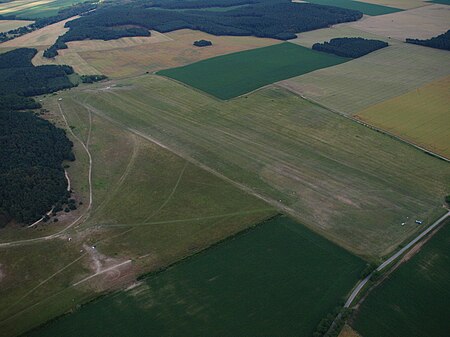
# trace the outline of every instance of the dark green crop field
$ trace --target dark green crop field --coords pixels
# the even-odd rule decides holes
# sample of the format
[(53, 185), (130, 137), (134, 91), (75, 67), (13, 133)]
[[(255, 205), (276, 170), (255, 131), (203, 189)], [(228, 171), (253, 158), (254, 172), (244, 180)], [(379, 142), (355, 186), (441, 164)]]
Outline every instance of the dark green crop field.
[(277, 217), (249, 231), (182, 262), (165, 271), (145, 279), (142, 284), (130, 290), (119, 292), (87, 305), (74, 313), (53, 322), (26, 336), (135, 336), (310, 336), (318, 323), (347, 293), (355, 283), (359, 274), (365, 263), (360, 259), (310, 231), (303, 226), (285, 217)]
[(358, 1), (348, 0), (308, 0), (307, 2), (315, 4), (324, 5), (334, 6), (348, 9), (357, 10), (367, 15), (374, 16), (388, 14), (403, 11), (402, 9), (375, 4), (367, 3)]
[(159, 71), (158, 74), (175, 79), (217, 97), (221, 99), (229, 99), (249, 92), (265, 85), (320, 69), (346, 62), (350, 59), (315, 51), (301, 46), (289, 43), (284, 43), (276, 45), (230, 54), (209, 59), (185, 66)]
[(365, 337), (431, 337), (447, 337), (450, 330), (449, 310), (450, 296), (449, 284), (450, 280), (450, 221), (447, 221), (446, 225), (428, 242), (418, 254), (392, 274), (388, 280), (373, 292), (363, 304), (355, 323), (355, 328)]

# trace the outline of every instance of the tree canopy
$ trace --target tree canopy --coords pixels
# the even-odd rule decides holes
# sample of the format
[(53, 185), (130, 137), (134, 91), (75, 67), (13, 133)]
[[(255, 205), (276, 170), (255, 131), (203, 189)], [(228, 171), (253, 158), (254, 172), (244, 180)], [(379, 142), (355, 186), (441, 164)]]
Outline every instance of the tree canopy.
[(432, 38), (426, 40), (414, 39), (406, 39), (407, 44), (408, 43), (420, 45), (434, 48), (446, 50), (450, 50), (450, 30), (447, 31), (447, 32)]
[(336, 38), (332, 39), (328, 42), (321, 43), (317, 43), (312, 46), (312, 49), (319, 51), (330, 53), (343, 57), (356, 58), (360, 57), (379, 49), (387, 47), (389, 44), (383, 41), (377, 40), (366, 39), (358, 37), (354, 37), (350, 38)]
[[(114, 3), (98, 7), (96, 11), (88, 12), (80, 18), (66, 23), (66, 27), (70, 28), (49, 50), (46, 57), (54, 57), (57, 53), (57, 49), (65, 48), (65, 42), (89, 39), (99, 39), (108, 40), (128, 36), (149, 36), (149, 30), (155, 30), (161, 32), (167, 32), (184, 28), (198, 30), (215, 35), (248, 36), (266, 37), (284, 40), (295, 38), (297, 33), (327, 27), (334, 24), (359, 20), (362, 16), (362, 12), (330, 6), (325, 6), (306, 3), (293, 3), (289, 0), (244, 0), (182, 1), (142, 0), (124, 3)], [(246, 4), (244, 6), (220, 12), (203, 10), (200, 9), (213, 6), (224, 7)], [(179, 10), (187, 8), (197, 8), (192, 10)]]

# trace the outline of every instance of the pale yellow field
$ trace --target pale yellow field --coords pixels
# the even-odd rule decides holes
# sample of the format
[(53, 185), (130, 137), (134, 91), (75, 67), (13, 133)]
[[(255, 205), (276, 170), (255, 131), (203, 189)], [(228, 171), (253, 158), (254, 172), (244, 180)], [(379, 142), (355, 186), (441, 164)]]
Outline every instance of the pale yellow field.
[(404, 9), (408, 9), (420, 7), (428, 4), (426, 1), (422, 0), (359, 0), (357, 1), (368, 3), (382, 5), (397, 8)]
[[(106, 75), (113, 78), (119, 78), (139, 75), (148, 71), (152, 72), (163, 69), (183, 65), (216, 56), (281, 43), (277, 40), (261, 38), (249, 37), (215, 36), (198, 31), (186, 30), (179, 30), (170, 33), (164, 34), (165, 38), (160, 41), (153, 43), (142, 43), (131, 47), (117, 48), (120, 42), (116, 41), (102, 42), (100, 48), (105, 48), (108, 44), (113, 47), (105, 53), (105, 49), (101, 50), (87, 51), (78, 53), (87, 63)], [(200, 48), (193, 46), (193, 42), (200, 39), (212, 40), (213, 44), (211, 47)], [(86, 41), (81, 43), (82, 48), (89, 48), (90, 42)]]
[(0, 6), (0, 15), (6, 15), (10, 13), (34, 7), (35, 6), (41, 5), (53, 2), (55, 0), (37, 0), (39, 1), (31, 0), (16, 0), (18, 1), (13, 1), (6, 3), (1, 3)]
[(280, 85), (307, 98), (317, 102), (333, 110), (352, 115), (373, 105), (406, 93), (450, 74), (450, 59), (449, 52), (441, 50), (403, 43), (399, 43), (379, 50), (357, 59), (332, 67), (322, 69), (278, 83)]
[(28, 47), (49, 46), (53, 44), (59, 36), (65, 33), (68, 29), (64, 27), (65, 23), (72, 20), (78, 18), (78, 15), (68, 19), (45, 27), (19, 37), (14, 39), (0, 44), (0, 48), (17, 48)]
[(436, 4), (400, 12), (380, 16), (366, 17), (359, 21), (348, 24), (355, 28), (378, 35), (394, 38), (400, 40), (404, 40), (407, 38), (412, 38), (427, 39), (436, 36), (445, 32), (450, 28), (450, 6)]
[(37, 55), (33, 58), (32, 63), (36, 66), (49, 64), (62, 65), (71, 65), (78, 74), (83, 75), (93, 75), (100, 74), (102, 73), (87, 63), (78, 53), (68, 50), (58, 50), (59, 55), (54, 59), (43, 58), (43, 54), (44, 50), (40, 50)]
[(17, 20), (0, 20), (0, 33), (10, 31), (8, 30), (16, 29), (20, 27), (26, 26), (33, 23), (35, 21)]
[(289, 40), (289, 42), (295, 43), (303, 46), (309, 48), (311, 48), (314, 43), (328, 41), (333, 38), (346, 37), (361, 37), (369, 39), (376, 39), (385, 41), (391, 44), (401, 43), (398, 41), (392, 40), (385, 37), (376, 35), (371, 33), (360, 30), (350, 26), (347, 24), (339, 24), (330, 27), (297, 34), (297, 39)]
[(353, 330), (350, 326), (347, 325), (346, 324), (339, 335), (339, 337), (361, 337), (357, 332)]
[(358, 113), (356, 117), (380, 128), (386, 130), (418, 145), (427, 148), (450, 159), (450, 75), (442, 79), (431, 83), (408, 93), (373, 106)]

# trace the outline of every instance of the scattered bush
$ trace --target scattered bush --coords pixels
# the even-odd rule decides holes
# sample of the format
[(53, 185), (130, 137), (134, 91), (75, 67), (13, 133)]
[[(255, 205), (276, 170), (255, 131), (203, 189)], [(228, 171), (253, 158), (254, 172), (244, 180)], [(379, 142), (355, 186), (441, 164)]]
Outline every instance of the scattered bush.
[(212, 44), (212, 42), (207, 40), (198, 40), (193, 43), (194, 46), (201, 47), (211, 46)]

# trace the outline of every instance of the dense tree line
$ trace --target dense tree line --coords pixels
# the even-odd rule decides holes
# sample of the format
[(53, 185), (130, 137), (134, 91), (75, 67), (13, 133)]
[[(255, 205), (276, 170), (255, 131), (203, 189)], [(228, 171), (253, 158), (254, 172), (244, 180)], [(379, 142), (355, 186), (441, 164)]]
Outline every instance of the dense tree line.
[(187, 0), (189, 1), (181, 0), (175, 0), (171, 1), (163, 0), (153, 1), (146, 6), (151, 7), (155, 7), (167, 9), (196, 9), (216, 7), (220, 7), (224, 8), (228, 7), (235, 6), (250, 4), (255, 4), (262, 1), (260, 0)]
[(357, 58), (365, 55), (370, 53), (374, 51), (388, 46), (388, 43), (383, 41), (352, 37), (353, 38), (336, 38), (332, 39), (328, 42), (321, 43), (317, 43), (312, 46), (312, 49), (323, 52), (331, 53), (339, 56), (353, 58)]
[(40, 103), (36, 102), (33, 98), (20, 96), (15, 94), (11, 94), (9, 95), (0, 95), (0, 106), (2, 109), (21, 110), (34, 109), (38, 109), (42, 107)]
[[(295, 38), (297, 33), (327, 27), (334, 24), (358, 20), (362, 17), (362, 13), (358, 11), (329, 6), (325, 6), (306, 3), (293, 3), (289, 0), (259, 0), (255, 3), (249, 2), (248, 6), (241, 7), (222, 12), (196, 10), (178, 11), (177, 9), (186, 7), (187, 2), (179, 0), (165, 3), (143, 0), (122, 4), (115, 4), (99, 7), (96, 11), (90, 12), (76, 20), (71, 21), (65, 24), (70, 30), (57, 41), (45, 56), (54, 57), (57, 49), (65, 48), (65, 42), (88, 39), (100, 39), (107, 40), (127, 36), (147, 36), (150, 29), (165, 32), (186, 28), (203, 31), (215, 35), (249, 36), (266, 37), (284, 40)], [(227, 6), (237, 3), (229, 0), (214, 0), (214, 6)], [(206, 4), (202, 7), (212, 6), (210, 1), (196, 1)], [(162, 7), (170, 7), (175, 10), (162, 9)]]
[[(33, 24), (15, 29), (11, 30), (7, 32), (0, 33), (0, 42), (4, 42), (17, 37), (28, 33), (46, 26), (69, 18), (84, 13), (88, 12), (96, 8), (98, 5), (90, 1), (86, 2), (72, 5), (71, 7), (65, 8), (60, 10), (57, 15), (45, 18), (41, 18), (36, 20)], [(6, 17), (2, 19), (6, 19)]]
[(59, 89), (72, 86), (66, 74), (73, 73), (73, 68), (66, 66), (46, 66), (34, 67), (30, 61), (36, 53), (35, 49), (20, 48), (0, 55), (0, 226), (4, 225), (13, 218), (19, 222), (30, 223), (40, 218), (56, 203), (67, 199), (67, 184), (62, 166), (63, 160), (75, 160), (72, 150), (72, 144), (66, 136), (65, 131), (56, 127), (48, 121), (40, 118), (30, 111), (19, 111), (24, 110), (41, 108), (41, 105), (32, 98), (26, 96), (53, 92)]
[(212, 42), (207, 40), (202, 40), (204, 39), (196, 41), (193, 44), (194, 46), (201, 47), (211, 46), (212, 44)]
[(0, 226), (5, 224), (11, 217), (19, 222), (31, 223), (42, 217), (52, 206), (66, 195), (67, 184), (61, 164), (65, 160), (73, 160), (72, 144), (67, 138), (63, 130), (57, 128), (51, 123), (36, 116), (31, 112), (21, 112), (1, 108), (0, 113)]
[(105, 79), (107, 79), (107, 76), (103, 75), (83, 75), (79, 77), (81, 78), (82, 83), (92, 83), (104, 80)]
[(72, 67), (64, 65), (46, 65), (34, 67), (31, 61), (36, 52), (36, 49), (21, 48), (0, 55), (0, 95), (10, 95), (15, 94), (23, 96), (33, 96), (57, 91), (63, 89), (69, 88), (74, 86), (67, 75), (74, 73)]
[(406, 39), (407, 44), (408, 43), (420, 45), (434, 48), (446, 50), (450, 50), (450, 30), (449, 30), (445, 33), (437, 36), (426, 40), (414, 39)]

